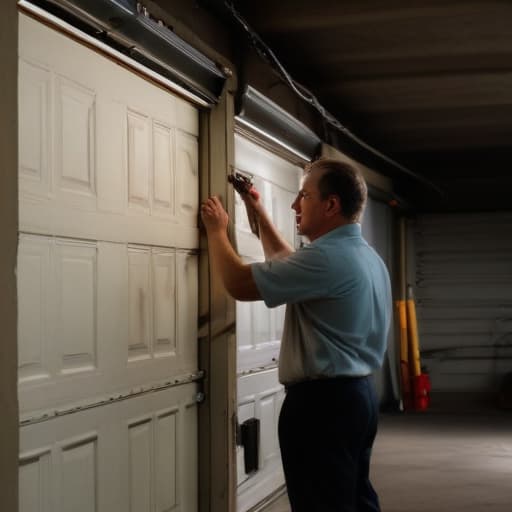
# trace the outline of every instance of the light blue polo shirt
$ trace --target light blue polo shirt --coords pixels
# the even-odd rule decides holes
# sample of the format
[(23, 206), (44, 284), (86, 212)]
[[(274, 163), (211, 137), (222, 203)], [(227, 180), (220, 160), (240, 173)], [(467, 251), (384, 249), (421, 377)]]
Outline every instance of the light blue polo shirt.
[(381, 366), (385, 351), (392, 310), (391, 288), (388, 271), (383, 261), (361, 236), (361, 226), (357, 224), (347, 224), (331, 231), (285, 258), (252, 264), (252, 273), (258, 289), (266, 305), (270, 307), (287, 304), (279, 361), (279, 381), (286, 385), (306, 380), (342, 376), (366, 376)]

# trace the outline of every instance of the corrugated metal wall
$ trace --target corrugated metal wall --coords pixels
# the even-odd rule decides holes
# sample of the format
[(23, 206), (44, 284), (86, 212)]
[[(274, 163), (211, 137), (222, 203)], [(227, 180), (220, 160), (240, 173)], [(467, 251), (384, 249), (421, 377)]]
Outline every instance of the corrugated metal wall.
[(411, 267), (415, 269), (412, 279), (416, 293), (422, 361), (427, 367), (431, 376), (433, 391), (489, 392), (497, 390), (505, 373), (512, 371), (512, 213), (450, 214), (421, 216), (411, 224), (414, 249), (411, 255), (416, 262), (409, 261)]

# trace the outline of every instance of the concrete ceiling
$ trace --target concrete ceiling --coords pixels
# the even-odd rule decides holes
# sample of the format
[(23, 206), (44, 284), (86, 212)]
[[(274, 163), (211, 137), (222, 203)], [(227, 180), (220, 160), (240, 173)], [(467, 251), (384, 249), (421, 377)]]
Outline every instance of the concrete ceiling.
[(504, 0), (278, 0), (238, 0), (233, 4), (259, 35), (270, 47), (295, 79), (309, 88), (326, 108), (354, 133), (403, 165), (435, 182), (445, 191), (442, 197), (418, 189), (414, 199), (425, 210), (512, 210), (512, 201), (509, 194), (512, 184), (512, 2)]

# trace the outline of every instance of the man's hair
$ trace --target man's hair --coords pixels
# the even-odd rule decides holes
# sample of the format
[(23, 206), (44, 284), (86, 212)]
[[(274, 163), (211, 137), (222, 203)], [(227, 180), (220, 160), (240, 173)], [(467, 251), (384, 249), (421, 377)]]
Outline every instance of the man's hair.
[(327, 199), (329, 195), (337, 195), (340, 199), (342, 215), (350, 222), (355, 222), (359, 221), (364, 209), (367, 199), (367, 187), (364, 179), (359, 169), (348, 163), (330, 159), (319, 159), (311, 164), (305, 172), (310, 172), (314, 169), (322, 172), (318, 182), (318, 189), (322, 199)]

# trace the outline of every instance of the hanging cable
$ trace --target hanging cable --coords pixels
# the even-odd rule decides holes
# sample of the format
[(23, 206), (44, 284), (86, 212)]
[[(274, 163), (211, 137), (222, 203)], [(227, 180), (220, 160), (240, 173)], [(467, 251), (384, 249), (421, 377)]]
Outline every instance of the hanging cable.
[(343, 125), (322, 105), (311, 91), (301, 84), (294, 80), (270, 48), (251, 27), (235, 8), (232, 1), (225, 0), (224, 4), (238, 24), (241, 26), (248, 36), (253, 46), (259, 55), (270, 64), (273, 69), (277, 70), (278, 75), (285, 81), (297, 96), (310, 105), (325, 119), (327, 123), (348, 137), (361, 147), (369, 151), (405, 174), (420, 182), (434, 190), (443, 196), (443, 191), (434, 183), (404, 166), (387, 156), (358, 137)]

